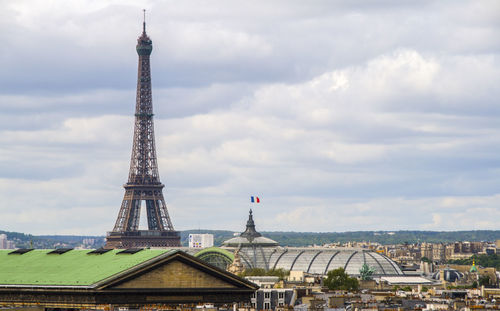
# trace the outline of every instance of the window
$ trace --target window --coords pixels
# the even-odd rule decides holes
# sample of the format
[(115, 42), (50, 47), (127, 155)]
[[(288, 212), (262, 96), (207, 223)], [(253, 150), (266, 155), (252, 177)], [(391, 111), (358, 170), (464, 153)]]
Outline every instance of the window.
[(264, 298), (266, 299), (270, 299), (270, 294), (272, 293), (268, 292), (264, 292)]
[(284, 292), (278, 292), (278, 299), (284, 299)]
[(264, 309), (269, 310), (270, 308), (270, 303), (269, 302), (265, 302), (264, 305)]

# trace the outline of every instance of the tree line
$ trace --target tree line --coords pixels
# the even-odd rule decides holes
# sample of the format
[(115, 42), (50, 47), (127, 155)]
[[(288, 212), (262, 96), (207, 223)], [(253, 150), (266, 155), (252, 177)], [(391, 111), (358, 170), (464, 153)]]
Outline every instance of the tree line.
[[(458, 241), (494, 241), (500, 239), (500, 230), (477, 230), (475, 231), (454, 231), (450, 232), (430, 231), (366, 231), (344, 232), (260, 232), (265, 236), (277, 241), (280, 245), (284, 246), (299, 247), (313, 245), (321, 245), (333, 243), (345, 243), (351, 241), (355, 241), (359, 242), (366, 241), (375, 242), (385, 245), (391, 244), (418, 243), (424, 242), (435, 243), (446, 243)], [(32, 245), (36, 248), (50, 248), (54, 245), (63, 243), (69, 245), (76, 245), (81, 242), (84, 238), (93, 238), (104, 243), (104, 235), (100, 236), (73, 236), (65, 235), (39, 236), (15, 232), (9, 232), (0, 230), (0, 234), (5, 233), (9, 240), (13, 240), (18, 247), (28, 247)], [(234, 237), (234, 232), (226, 230), (211, 230), (200, 229), (181, 231), (181, 241), (183, 246), (187, 246), (189, 233), (209, 233), (214, 235), (214, 246), (220, 246), (226, 240)], [(98, 244), (93, 247), (99, 247)]]

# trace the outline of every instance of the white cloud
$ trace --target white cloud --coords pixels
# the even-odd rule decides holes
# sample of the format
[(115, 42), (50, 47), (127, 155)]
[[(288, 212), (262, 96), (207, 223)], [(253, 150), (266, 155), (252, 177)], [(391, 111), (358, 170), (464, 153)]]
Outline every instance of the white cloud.
[[(495, 220), (500, 214), (496, 207), (500, 202), (500, 195), (473, 197), (454, 197), (410, 199), (398, 198), (381, 198), (362, 201), (355, 199), (349, 202), (334, 199), (330, 201), (314, 199), (307, 201), (302, 200), (296, 207), (278, 214), (270, 220), (256, 212), (260, 226), (268, 230), (286, 230), (290, 227), (294, 227), (298, 231), (353, 231), (370, 229), (375, 230), (434, 230), (438, 231), (447, 230), (495, 230), (497, 225)], [(453, 202), (450, 208), (442, 209), (443, 201)], [(292, 200), (297, 198), (289, 198), (289, 204), (294, 205)], [(480, 200), (479, 207), (474, 205)]]
[(11, 131), (3, 131), (0, 140), (1, 144), (28, 144), (33, 146), (41, 144), (45, 145), (58, 144), (77, 144), (84, 145), (92, 143), (97, 145), (122, 144), (124, 140), (128, 137), (127, 133), (118, 130), (112, 131), (108, 131), (111, 129), (128, 129), (133, 122), (132, 117), (115, 116), (110, 115), (93, 118), (74, 118), (66, 119), (61, 126), (52, 129), (21, 131), (23, 130)]
[[(499, 178), (497, 161), (500, 144), (498, 118), (499, 47), (496, 2), (427, 2), (418, 6), (398, 2), (381, 4), (277, 2), (236, 3), (218, 0), (209, 7), (193, 0), (180, 3), (93, 1), (71, 2), (14, 2), (0, 13), (0, 27), (11, 30), (0, 34), (7, 49), (0, 61), (3, 70), (0, 74), (0, 215), (0, 229), (38, 233), (102, 233), (112, 228), (123, 194), (122, 184), (126, 181), (132, 136), (136, 59), (134, 44), (140, 29), (141, 7), (149, 8), (148, 29), (155, 46), (152, 60), (156, 134), (160, 173), (174, 226), (180, 230), (198, 227), (241, 230), (246, 217), (248, 195), (258, 194), (264, 200), (255, 213), (259, 230), (340, 231), (371, 229), (447, 229), (496, 229)], [(476, 12), (484, 12), (485, 19), (476, 17)]]

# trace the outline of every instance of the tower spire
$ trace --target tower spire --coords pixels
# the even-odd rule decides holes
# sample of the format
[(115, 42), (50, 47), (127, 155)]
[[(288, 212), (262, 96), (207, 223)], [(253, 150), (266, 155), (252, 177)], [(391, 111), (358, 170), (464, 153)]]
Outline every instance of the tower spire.
[[(156, 247), (165, 247), (180, 246), (180, 233), (174, 230), (169, 216), (162, 191), (164, 186), (160, 181), (158, 170), (154, 134), (152, 94), (150, 64), (150, 55), (152, 51), (152, 42), (146, 34), (145, 11), (144, 9), (143, 33), (137, 40), (136, 50), (139, 57), (133, 143), (128, 182), (124, 185), (125, 193), (119, 213), (113, 231), (108, 233), (106, 247), (111, 248)], [(146, 209), (148, 230), (140, 230), (139, 225), (142, 208)]]
[(147, 10), (143, 9), (143, 34), (146, 34), (146, 11)]
[(255, 224), (253, 218), (252, 209), (250, 209), (249, 213), (249, 217), (247, 222), (245, 231), (244, 232), (240, 234), (240, 236), (248, 238), (250, 240), (252, 240), (257, 237), (260, 237), (261, 235), (260, 233), (256, 231)]

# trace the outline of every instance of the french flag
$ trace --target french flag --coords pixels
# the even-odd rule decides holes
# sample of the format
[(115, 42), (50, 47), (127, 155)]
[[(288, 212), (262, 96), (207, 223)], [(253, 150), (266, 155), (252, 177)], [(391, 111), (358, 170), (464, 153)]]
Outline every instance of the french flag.
[(260, 201), (259, 197), (253, 196), (251, 196), (251, 203), (260, 203)]

